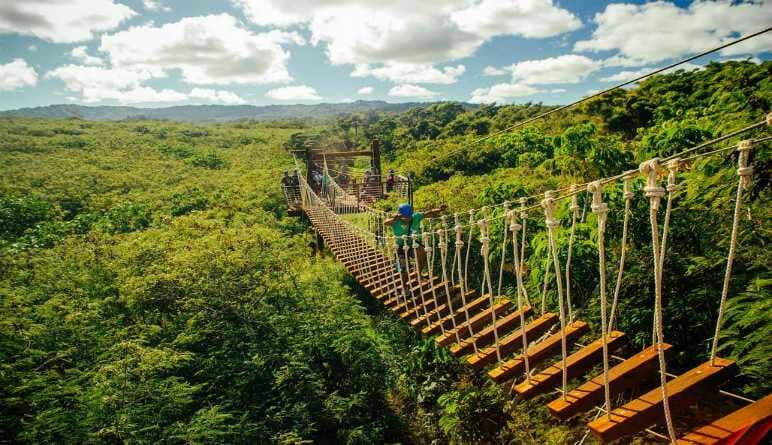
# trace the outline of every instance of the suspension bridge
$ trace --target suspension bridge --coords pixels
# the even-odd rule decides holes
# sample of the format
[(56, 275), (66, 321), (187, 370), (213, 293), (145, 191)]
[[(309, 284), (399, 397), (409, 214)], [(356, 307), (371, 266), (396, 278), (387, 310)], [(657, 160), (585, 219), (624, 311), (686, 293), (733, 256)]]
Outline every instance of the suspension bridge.
[[(644, 433), (675, 444), (723, 444), (760, 443), (772, 427), (772, 394), (755, 401), (725, 389), (739, 370), (735, 361), (718, 355), (722, 328), (738, 244), (738, 234), (745, 195), (754, 173), (750, 160), (752, 151), (768, 146), (772, 112), (761, 121), (667, 157), (647, 159), (636, 169), (588, 182), (457, 214), (424, 219), (419, 231), (394, 237), (388, 224), (393, 216), (373, 208), (376, 199), (362, 199), (362, 192), (339, 186), (323, 154), (306, 169), (318, 169), (322, 179), (312, 183), (300, 173), (291, 189), (284, 188), (290, 203), (306, 216), (328, 248), (370, 294), (399, 317), (474, 370), (509, 389), (517, 401), (547, 394), (555, 394), (544, 406), (557, 421), (566, 421), (582, 414), (592, 413), (586, 430), (604, 443)], [(666, 341), (663, 316), (663, 271), (667, 266), (669, 228), (682, 174), (692, 168), (695, 160), (734, 150), (737, 154), (736, 189), (729, 241), (718, 313), (708, 361), (674, 375), (667, 366), (670, 357), (679, 352)], [(648, 202), (647, 220), (651, 236), (654, 300), (651, 344), (640, 351), (625, 354), (626, 334), (617, 329), (619, 298), (624, 276), (629, 230), (636, 198)], [(571, 260), (580, 212), (579, 196), (586, 193), (597, 228), (599, 327), (581, 319), (572, 302)], [(530, 223), (535, 215), (547, 234), (547, 268), (540, 296), (524, 286)], [(676, 426), (675, 419), (708, 393), (716, 393), (743, 405), (737, 409), (708, 421)], [(622, 212), (621, 251), (615, 262), (616, 277), (610, 282), (606, 237), (608, 214)], [(558, 247), (557, 232), (565, 222), (571, 229), (565, 258)], [(615, 187), (623, 195), (623, 208), (611, 208), (606, 199)], [(568, 207), (568, 222), (555, 215), (560, 206)], [(646, 392), (641, 383), (656, 378), (657, 385)], [(548, 288), (554, 292), (556, 303), (547, 308)], [(351, 214), (367, 220), (367, 228), (351, 220)], [(499, 260), (495, 265), (491, 258), (495, 249)]]

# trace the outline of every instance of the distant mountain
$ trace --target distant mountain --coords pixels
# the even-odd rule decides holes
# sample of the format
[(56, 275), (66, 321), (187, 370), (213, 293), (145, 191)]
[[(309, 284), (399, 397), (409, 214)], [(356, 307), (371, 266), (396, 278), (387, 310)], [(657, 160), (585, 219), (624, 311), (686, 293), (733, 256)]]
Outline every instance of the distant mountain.
[(326, 103), (314, 105), (276, 105), (262, 106), (240, 105), (233, 106), (221, 105), (195, 105), (160, 108), (142, 108), (122, 106), (87, 106), (64, 104), (13, 110), (0, 112), (0, 117), (70, 118), (75, 117), (90, 120), (160, 119), (165, 120), (198, 122), (211, 121), (227, 121), (243, 119), (265, 120), (298, 119), (312, 118), (316, 119), (333, 117), (338, 115), (373, 111), (386, 112), (399, 112), (412, 108), (428, 106), (432, 103), (390, 103), (383, 101), (359, 101), (347, 103)]

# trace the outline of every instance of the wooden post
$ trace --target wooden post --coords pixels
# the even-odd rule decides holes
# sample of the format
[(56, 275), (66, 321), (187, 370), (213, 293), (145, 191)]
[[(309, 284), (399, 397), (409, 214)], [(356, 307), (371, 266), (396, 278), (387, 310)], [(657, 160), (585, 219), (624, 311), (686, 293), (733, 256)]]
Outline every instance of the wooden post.
[(407, 180), (408, 192), (408, 200), (411, 207), (412, 209), (413, 205), (413, 187), (412, 176), (410, 172), (409, 171), (406, 175)]
[(307, 170), (307, 178), (306, 180), (309, 185), (313, 184), (311, 172), (312, 172), (313, 157), (312, 156), (312, 150), (310, 146), (307, 146), (306, 149), (305, 158)]
[(383, 195), (383, 179), (380, 152), (380, 145), (378, 140), (374, 139), (371, 144), (371, 148), (372, 154), (371, 161), (372, 167), (378, 183), (377, 198), (381, 198)]

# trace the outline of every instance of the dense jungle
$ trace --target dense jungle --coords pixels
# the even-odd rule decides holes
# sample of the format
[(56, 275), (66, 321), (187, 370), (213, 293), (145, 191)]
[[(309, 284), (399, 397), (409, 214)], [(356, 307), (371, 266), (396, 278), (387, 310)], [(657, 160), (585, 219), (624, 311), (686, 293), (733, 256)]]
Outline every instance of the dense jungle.
[[(668, 156), (765, 119), (772, 105), (772, 62), (732, 61), (708, 64), (704, 69), (655, 76), (629, 89), (617, 90), (511, 131), (509, 126), (554, 108), (541, 104), (489, 105), (438, 103), (405, 111), (357, 113), (331, 119), (189, 124), (170, 121), (1, 118), (0, 132), (0, 443), (273, 443), (286, 444), (455, 443), (567, 444), (581, 440), (591, 413), (563, 424), (552, 419), (543, 406), (554, 394), (519, 403), (502, 387), (475, 373), (373, 300), (329, 253), (315, 251), (307, 220), (289, 216), (279, 183), (282, 172), (295, 168), (290, 150), (308, 147), (343, 150), (380, 144), (386, 167), (412, 177), (416, 208), (449, 207), (448, 215), (628, 171), (654, 156)], [(737, 184), (737, 153), (726, 150), (693, 161), (681, 174), (673, 210), (665, 275), (664, 331), (677, 352), (670, 368), (683, 371), (708, 357), (718, 309)], [(727, 387), (754, 399), (772, 392), (772, 318), (770, 144), (760, 141), (751, 151), (752, 181), (747, 191), (720, 353), (737, 361), (740, 371)], [(648, 205), (636, 179), (625, 274), (621, 286), (618, 328), (626, 332), (631, 351), (650, 343), (654, 292)], [(585, 194), (579, 200), (584, 215), (576, 227), (571, 286), (576, 310), (595, 326), (599, 325), (596, 221)], [(547, 242), (543, 215), (530, 215), (526, 288), (539, 295), (545, 271)], [(615, 277), (624, 204), (621, 187), (607, 187), (609, 277)], [(560, 259), (565, 262), (571, 216), (567, 202), (558, 208)], [(392, 212), (401, 198), (390, 197), (377, 205)], [(762, 138), (770, 134), (764, 126), (742, 138)], [(738, 137), (716, 147), (731, 147)]]

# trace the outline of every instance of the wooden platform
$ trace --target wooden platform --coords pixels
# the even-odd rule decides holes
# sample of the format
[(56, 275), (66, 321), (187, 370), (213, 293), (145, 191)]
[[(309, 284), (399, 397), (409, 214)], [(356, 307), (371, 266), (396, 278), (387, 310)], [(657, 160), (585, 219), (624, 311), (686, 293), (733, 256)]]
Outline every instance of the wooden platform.
[[(663, 421), (663, 405), (661, 389), (658, 387), (612, 411), (610, 419), (603, 416), (589, 423), (588, 427), (595, 437), (604, 443), (626, 436), (638, 433), (646, 428)], [(733, 375), (736, 370), (735, 361), (717, 358), (715, 366), (708, 362), (702, 364), (668, 382), (667, 387), (671, 412), (677, 413), (698, 397), (700, 390), (709, 389), (715, 390), (716, 386)]]
[[(529, 346), (525, 353), (529, 359), (529, 363), (533, 366), (537, 365), (551, 356), (560, 353), (562, 345), (562, 333), (558, 332), (551, 335), (542, 341)], [(488, 376), (497, 383), (502, 383), (516, 377), (525, 371), (525, 361), (523, 356), (518, 356), (506, 361), (498, 367), (488, 372)], [(566, 326), (565, 333), (566, 341), (569, 348), (583, 335), (589, 330), (588, 324), (583, 321), (576, 321)], [(521, 333), (517, 332), (518, 340)]]
[[(652, 378), (658, 367), (656, 347), (650, 347), (619, 364), (609, 370), (609, 380), (610, 394), (614, 396), (638, 384), (643, 380)], [(561, 420), (565, 420), (575, 415), (588, 410), (602, 403), (604, 398), (603, 374), (593, 378), (567, 394), (565, 398), (561, 397), (549, 403), (547, 407), (551, 414)], [(663, 343), (663, 348), (667, 354), (671, 349), (671, 345)]]
[[(761, 422), (765, 421), (769, 421), (772, 416), (772, 394), (771, 394), (730, 414), (698, 428), (687, 434), (676, 442), (679, 445), (712, 445), (717, 444), (731, 437), (741, 433), (748, 428)], [(739, 444), (744, 442), (736, 442)]]
[[(551, 390), (562, 384), (562, 359), (558, 362), (531, 377), (530, 381), (525, 380), (514, 387), (515, 392), (522, 398), (531, 398)], [(596, 365), (602, 363), (602, 340), (598, 339), (567, 357), (566, 364), (567, 376), (569, 380), (582, 376)], [(610, 353), (620, 346), (624, 338), (624, 333), (617, 331), (612, 331), (607, 340), (607, 346)]]

